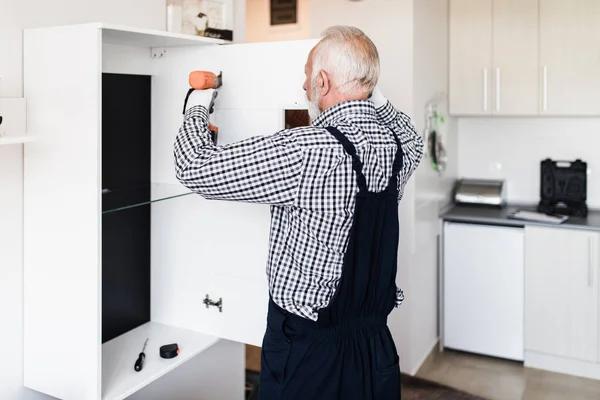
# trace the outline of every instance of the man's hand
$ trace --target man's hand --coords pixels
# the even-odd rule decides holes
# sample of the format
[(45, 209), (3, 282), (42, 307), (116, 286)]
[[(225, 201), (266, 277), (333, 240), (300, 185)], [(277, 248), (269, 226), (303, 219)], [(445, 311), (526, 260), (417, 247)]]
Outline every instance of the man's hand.
[(216, 98), (218, 94), (217, 90), (213, 89), (206, 89), (202, 90), (194, 90), (190, 95), (188, 99), (185, 111), (195, 106), (202, 106), (210, 113), (214, 112), (214, 103)]
[(384, 106), (387, 102), (387, 100), (377, 86), (376, 86), (368, 100), (369, 100), (374, 103), (375, 108), (378, 108)]

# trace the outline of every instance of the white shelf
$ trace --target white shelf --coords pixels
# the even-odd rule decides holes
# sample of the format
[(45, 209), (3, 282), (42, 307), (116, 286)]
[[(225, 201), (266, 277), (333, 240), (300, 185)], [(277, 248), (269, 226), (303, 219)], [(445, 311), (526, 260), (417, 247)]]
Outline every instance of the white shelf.
[(21, 144), (30, 142), (36, 139), (32, 136), (10, 136), (6, 135), (8, 136), (0, 136), (0, 145)]
[[(124, 399), (146, 386), (215, 344), (220, 338), (153, 322), (149, 322), (110, 341), (103, 344), (102, 349), (102, 400), (119, 400)], [(162, 359), (159, 354), (159, 348), (163, 345), (177, 343), (181, 353), (173, 359)], [(149, 339), (145, 350), (146, 358), (142, 369), (139, 373), (134, 370), (134, 365), (147, 337)]]
[(0, 125), (0, 145), (20, 144), (32, 141), (34, 137), (27, 134), (28, 130), (26, 120), (26, 105), (27, 103), (25, 98), (0, 98), (0, 114), (3, 118), (2, 125)]
[(177, 34), (158, 30), (140, 29), (111, 24), (100, 23), (96, 25), (103, 30), (103, 42), (111, 44), (122, 45), (146, 47), (154, 48), (159, 47), (173, 47), (188, 46), (211, 45), (225, 44), (231, 42), (225, 40), (184, 34)]

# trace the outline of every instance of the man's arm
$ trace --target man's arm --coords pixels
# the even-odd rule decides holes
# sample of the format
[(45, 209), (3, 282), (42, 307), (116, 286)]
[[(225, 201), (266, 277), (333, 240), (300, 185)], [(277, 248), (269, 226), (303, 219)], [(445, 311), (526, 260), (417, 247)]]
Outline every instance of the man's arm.
[[(404, 153), (403, 162), (403, 166), (400, 179), (398, 180), (399, 200), (402, 198), (405, 186), (414, 171), (420, 163), (423, 156), (423, 149), (424, 145), (422, 137), (416, 131), (409, 117), (403, 113), (395, 109), (387, 99), (382, 94), (377, 87), (369, 99), (374, 103), (379, 121), (390, 128), (399, 138)], [(395, 306), (398, 307), (404, 302), (404, 295), (403, 290), (396, 286), (396, 297)]]
[(299, 185), (301, 173), (302, 157), (301, 149), (295, 145), (292, 134), (288, 129), (269, 136), (259, 136), (231, 144), (218, 146), (213, 143), (208, 127), (208, 115), (207, 108), (197, 104), (186, 111), (183, 123), (175, 140), (174, 151), (177, 178), (184, 186), (208, 199), (217, 199), (281, 205), (294, 203)]
[(406, 184), (422, 160), (424, 147), (423, 138), (417, 133), (411, 120), (407, 115), (396, 109), (392, 105), (381, 93), (376, 87), (370, 99), (374, 103), (379, 121), (390, 128), (399, 138), (403, 152), (403, 167), (400, 173), (400, 179), (398, 180), (399, 200), (402, 198)]

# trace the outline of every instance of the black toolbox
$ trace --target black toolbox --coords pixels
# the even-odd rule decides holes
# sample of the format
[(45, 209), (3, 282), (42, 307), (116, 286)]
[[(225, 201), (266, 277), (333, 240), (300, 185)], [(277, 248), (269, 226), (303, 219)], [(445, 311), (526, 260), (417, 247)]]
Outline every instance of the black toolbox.
[(578, 159), (574, 161), (556, 161), (549, 159), (544, 159), (541, 163), (540, 200), (536, 211), (547, 214), (558, 214), (579, 217), (586, 217), (588, 213), (587, 202), (587, 163)]

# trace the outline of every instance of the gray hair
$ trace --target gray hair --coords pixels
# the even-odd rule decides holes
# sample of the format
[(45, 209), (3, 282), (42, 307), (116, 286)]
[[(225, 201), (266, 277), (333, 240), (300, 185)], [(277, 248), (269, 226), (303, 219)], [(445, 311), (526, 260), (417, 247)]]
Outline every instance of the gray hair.
[(334, 26), (327, 29), (322, 33), (323, 37), (316, 47), (313, 56), (313, 62), (312, 81), (316, 83), (316, 79), (320, 71), (324, 71), (329, 74), (338, 90), (344, 94), (350, 94), (359, 93), (370, 94), (375, 87), (379, 78), (380, 66), (378, 50), (372, 41), (358, 28), (347, 26)]

